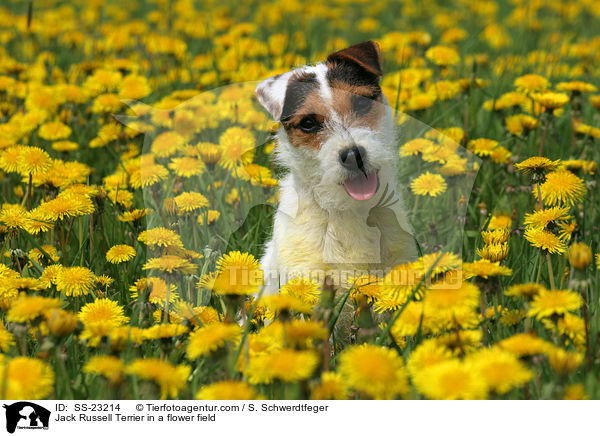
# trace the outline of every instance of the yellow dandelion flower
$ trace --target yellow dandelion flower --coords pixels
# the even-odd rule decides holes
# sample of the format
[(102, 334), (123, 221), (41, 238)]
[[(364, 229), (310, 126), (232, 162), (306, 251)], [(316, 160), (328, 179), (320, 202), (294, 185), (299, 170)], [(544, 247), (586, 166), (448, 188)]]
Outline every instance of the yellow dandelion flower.
[(141, 345), (146, 339), (146, 331), (140, 328), (128, 325), (123, 325), (112, 328), (108, 331), (106, 333), (102, 332), (102, 327), (96, 326), (88, 326), (84, 332), (85, 333), (92, 331), (96, 336), (92, 338), (88, 344), (90, 346), (96, 346), (95, 340), (99, 340), (103, 336), (107, 336), (107, 342), (110, 342), (111, 350), (120, 351), (131, 345)]
[(549, 87), (550, 83), (547, 79), (542, 76), (535, 74), (526, 74), (515, 79), (514, 84), (518, 91), (528, 94), (534, 92), (544, 91)]
[[(581, 201), (587, 190), (584, 181), (568, 170), (558, 170), (547, 174), (545, 182), (540, 185), (540, 190), (542, 199), (545, 205), (550, 206), (554, 206), (558, 204), (562, 204), (573, 205)], [(534, 196), (538, 196), (537, 188), (534, 187), (532, 192)]]
[(122, 214), (118, 216), (119, 221), (126, 222), (132, 222), (141, 220), (144, 217), (154, 212), (150, 209), (135, 209), (130, 211), (126, 211)]
[(544, 229), (551, 223), (555, 222), (557, 225), (558, 222), (567, 220), (571, 218), (568, 207), (563, 207), (557, 206), (525, 214), (524, 225), (527, 226)]
[(209, 207), (209, 202), (205, 196), (197, 192), (185, 192), (175, 197), (175, 202), (177, 206), (178, 210), (182, 211), (185, 213), (190, 213), (202, 208)]
[(379, 277), (371, 275), (359, 275), (361, 276), (354, 277), (348, 280), (347, 286), (353, 288), (350, 296), (353, 300), (357, 301), (360, 296), (366, 297), (368, 301), (373, 301), (381, 296), (382, 290), (382, 281)]
[(259, 292), (258, 291), (263, 282), (263, 275), (258, 262), (251, 254), (235, 251), (224, 254), (217, 261), (217, 269), (218, 273), (214, 281), (213, 286), (214, 292), (221, 294), (248, 295)]
[(494, 140), (485, 138), (481, 138), (475, 139), (469, 141), (467, 145), (468, 149), (477, 155), (483, 157), (487, 156), (491, 156), (493, 152), (498, 146), (498, 142)]
[(128, 245), (116, 245), (111, 247), (106, 254), (106, 258), (110, 263), (117, 264), (125, 262), (130, 260), (134, 258), (136, 254), (135, 248)]
[(17, 163), (17, 171), (23, 175), (39, 175), (45, 173), (51, 167), (51, 159), (46, 151), (38, 147), (24, 147), (21, 151)]
[(516, 355), (502, 349), (495, 348), (483, 349), (469, 355), (466, 360), (472, 364), (477, 376), (481, 377), (487, 385), (488, 389), (496, 392), (501, 395), (528, 382), (533, 377), (533, 373), (520, 361)]
[(264, 353), (251, 357), (245, 372), (251, 384), (269, 384), (276, 380), (289, 383), (295, 382), (309, 378), (313, 373), (318, 365), (319, 359), (314, 351), (297, 351), (289, 349), (278, 349), (268, 353)]
[(567, 82), (559, 82), (556, 86), (557, 91), (563, 91), (584, 93), (595, 92), (597, 91), (597, 87), (592, 84), (586, 82), (580, 81), (571, 81)]
[(584, 354), (577, 352), (573, 352), (567, 351), (558, 347), (552, 346), (547, 352), (548, 360), (553, 370), (560, 374), (568, 374), (574, 371), (581, 366), (584, 358)]
[(5, 329), (4, 323), (0, 321), (0, 351), (5, 353), (9, 351), (11, 347), (15, 345), (15, 340), (14, 335), (10, 332)]
[(417, 390), (430, 399), (438, 400), (475, 399), (485, 399), (487, 396), (487, 387), (483, 378), (475, 372), (472, 364), (462, 362), (456, 359), (451, 359), (430, 366), (419, 371), (413, 379), (413, 382)]
[(525, 283), (513, 285), (508, 288), (504, 291), (505, 295), (516, 297), (532, 297), (538, 294), (542, 290), (546, 290), (545, 286), (535, 283)]
[(70, 127), (63, 123), (59, 121), (55, 121), (51, 122), (48, 122), (39, 127), (38, 133), (41, 138), (51, 141), (59, 140), (68, 138), (71, 134), (72, 131)]
[(5, 356), (0, 356), (0, 380), (4, 380), (6, 384), (3, 398), (12, 400), (25, 399), (33, 400), (46, 398), (53, 392), (55, 376), (51, 366), (42, 360), (26, 357), (16, 357), (9, 360)]
[(94, 356), (83, 366), (83, 372), (86, 373), (100, 375), (106, 378), (112, 384), (118, 383), (122, 379), (125, 365), (122, 360), (115, 356)]
[(421, 153), (428, 149), (432, 149), (435, 145), (432, 141), (424, 138), (418, 138), (411, 140), (401, 146), (399, 152), (400, 156), (416, 156)]
[(173, 306), (174, 311), (176, 315), (183, 320), (186, 319), (190, 324), (195, 326), (200, 325), (204, 326), (210, 324), (215, 323), (220, 321), (220, 315), (213, 307), (207, 306), (197, 306), (193, 307), (188, 303), (182, 300), (178, 300)]
[(500, 265), (499, 262), (492, 262), (487, 259), (482, 259), (472, 262), (467, 262), (463, 263), (463, 270), (466, 278), (468, 279), (476, 276), (488, 279), (489, 277), (501, 275), (507, 276), (512, 274), (512, 270), (510, 268)]
[(37, 208), (27, 212), (27, 220), (23, 227), (28, 233), (36, 235), (42, 232), (45, 232), (51, 229), (55, 224), (49, 219), (45, 211)]
[(93, 289), (96, 278), (95, 274), (87, 268), (78, 266), (72, 267), (64, 267), (59, 270), (56, 277), (56, 282), (57, 290), (67, 296), (74, 296), (74, 297), (88, 294)]
[(348, 398), (348, 391), (349, 389), (345, 379), (341, 374), (332, 372), (323, 372), (321, 375), (321, 380), (320, 384), (314, 387), (311, 395), (311, 399), (316, 400), (344, 400)]
[(151, 93), (151, 88), (149, 83), (146, 77), (140, 75), (134, 74), (130, 74), (123, 78), (120, 84), (119, 91), (119, 97), (123, 99), (129, 99), (136, 100), (144, 97)]
[(563, 164), (566, 169), (573, 170), (580, 170), (584, 173), (590, 175), (594, 175), (597, 171), (598, 167), (596, 162), (588, 160), (575, 159), (571, 160), (567, 160), (563, 161)]
[(577, 293), (570, 290), (540, 290), (538, 294), (534, 296), (527, 314), (528, 317), (534, 317), (540, 319), (554, 315), (562, 315), (572, 311), (578, 310), (583, 305), (583, 298)]
[(0, 222), (4, 224), (6, 227), (14, 229), (15, 228), (25, 228), (29, 222), (26, 209), (18, 205), (14, 205), (4, 204), (0, 212)]
[(106, 93), (100, 95), (94, 99), (91, 109), (93, 113), (114, 113), (118, 112), (121, 108), (123, 104), (121, 100), (118, 95), (110, 93)]
[(158, 339), (171, 338), (185, 334), (189, 331), (189, 328), (183, 325), (175, 324), (162, 323), (150, 327), (144, 330), (143, 332), (145, 339), (151, 340), (154, 339)]
[(0, 167), (4, 172), (10, 173), (17, 172), (19, 165), (20, 156), (25, 147), (20, 145), (12, 146), (5, 149), (0, 152)]
[(79, 144), (75, 143), (77, 142), (62, 140), (64, 141), (56, 141), (52, 143), (52, 149), (61, 152), (66, 152), (73, 151), (79, 149)]
[(589, 398), (585, 393), (584, 387), (582, 384), (579, 383), (568, 386), (565, 390), (565, 393), (563, 399), (566, 400), (588, 400)]
[(281, 294), (277, 295), (273, 295), (261, 298), (261, 304), (268, 308), (268, 309), (274, 313), (289, 312), (294, 312), (306, 314), (310, 314), (312, 311), (312, 306), (306, 303), (301, 299), (288, 294)]
[(150, 277), (137, 280), (134, 285), (130, 287), (131, 297), (137, 301), (143, 301), (147, 297), (142, 298), (143, 293), (148, 293), (147, 298), (150, 303), (162, 305), (167, 299), (167, 294), (170, 303), (176, 302), (179, 297), (177, 291), (177, 287), (173, 284), (168, 285), (164, 280), (158, 277)]
[[(382, 286), (380, 295), (377, 297), (373, 306), (376, 312), (380, 312), (397, 310), (400, 306), (404, 305), (413, 292), (416, 284), (408, 284), (404, 285), (395, 283), (401, 283), (405, 281), (412, 282), (416, 272), (410, 268), (405, 270), (407, 273), (404, 278), (402, 273), (398, 274), (398, 270), (397, 267), (390, 273), (398, 276), (392, 279), (386, 276), (384, 279), (384, 283)], [(390, 285), (385, 284), (387, 280), (395, 282), (394, 284)]]
[(130, 184), (132, 188), (136, 189), (149, 187), (165, 179), (169, 176), (169, 170), (160, 164), (153, 163), (145, 163), (140, 166), (139, 169), (131, 174)]
[(203, 173), (205, 169), (205, 164), (200, 160), (194, 157), (185, 156), (187, 157), (173, 158), (169, 164), (169, 168), (175, 172), (179, 177), (184, 177), (188, 178), (193, 176), (198, 175)]
[(242, 381), (223, 381), (221, 382), (217, 382), (203, 387), (196, 393), (195, 398), (198, 400), (255, 400), (257, 395), (253, 387)]
[(161, 247), (165, 248), (169, 247), (178, 248), (183, 248), (183, 244), (180, 235), (174, 231), (163, 227), (157, 227), (141, 232), (138, 238), (138, 240), (151, 248)]
[(532, 334), (526, 333), (520, 333), (502, 340), (497, 343), (498, 346), (518, 356), (525, 356), (545, 354), (552, 344)]
[(566, 250), (566, 245), (560, 238), (550, 231), (538, 228), (526, 228), (524, 236), (531, 244), (533, 246), (546, 251), (551, 254), (558, 253), (564, 253)]
[(22, 293), (11, 305), (6, 317), (6, 321), (21, 323), (31, 322), (42, 316), (47, 312), (56, 308), (58, 308), (62, 305), (61, 301), (55, 298), (50, 298), (38, 296), (29, 296)]
[(187, 355), (189, 359), (193, 360), (223, 347), (228, 343), (237, 342), (241, 334), (241, 328), (237, 324), (213, 323), (199, 328), (190, 333), (187, 349)]
[(411, 183), (411, 191), (417, 195), (435, 197), (446, 191), (447, 187), (446, 181), (444, 179), (440, 174), (431, 173), (428, 171), (415, 178)]
[(345, 379), (350, 387), (357, 391), (365, 394), (369, 397), (375, 399), (392, 399), (406, 395), (408, 391), (408, 382), (407, 372), (402, 359), (395, 350), (367, 344), (346, 348), (339, 357), (339, 364), (338, 371)]
[(84, 330), (80, 336), (80, 340), (88, 340), (91, 346), (96, 346), (104, 336), (106, 336), (114, 329), (128, 322), (129, 318), (124, 315), (124, 309), (115, 301), (105, 298), (101, 298), (85, 305), (79, 312), (78, 317), (84, 326)]
[(454, 48), (443, 46), (435, 46), (428, 49), (425, 54), (426, 58), (435, 64), (441, 66), (449, 66), (457, 64), (460, 60), (460, 57), (458, 53)]
[(425, 305), (425, 312), (428, 314), (435, 314), (436, 317), (442, 317), (447, 313), (451, 314), (462, 309), (475, 308), (479, 303), (480, 290), (477, 286), (469, 282), (463, 282), (458, 286), (449, 286), (439, 282), (433, 284), (425, 293), (424, 301)]
[(252, 162), (255, 152), (255, 139), (252, 133), (249, 129), (238, 127), (230, 127), (220, 136), (219, 145), (221, 151), (221, 155), (219, 161), (219, 165), (229, 170), (233, 170), (238, 167), (248, 165)]
[(306, 346), (310, 344), (314, 340), (322, 340), (328, 338), (328, 330), (322, 323), (315, 321), (308, 321), (296, 319), (292, 319), (290, 322), (286, 323), (285, 330), (285, 335), (286, 343), (291, 345)]
[(150, 380), (156, 383), (160, 389), (160, 394), (161, 400), (177, 397), (180, 392), (184, 390), (187, 385), (188, 378), (191, 372), (191, 367), (187, 365), (174, 365), (156, 358), (149, 358), (145, 359), (135, 359), (131, 364), (126, 367), (125, 372), (136, 376), (143, 379)]
[(403, 311), (392, 326), (390, 331), (396, 343), (402, 343), (404, 336), (415, 336), (420, 329), (426, 334), (434, 331), (433, 319), (429, 313), (425, 314), (425, 307), (423, 302), (418, 302), (412, 301), (405, 306)]
[(96, 277), (96, 283), (106, 288), (111, 285), (114, 281), (114, 279), (107, 275), (101, 275)]
[(185, 141), (178, 133), (171, 131), (161, 133), (155, 138), (151, 146), (151, 152), (157, 157), (161, 158), (170, 157), (183, 148)]
[(176, 272), (180, 272), (184, 274), (188, 274), (192, 273), (197, 269), (197, 265), (193, 264), (185, 258), (175, 255), (164, 255), (160, 257), (148, 259), (148, 261), (143, 265), (142, 270), (153, 270), (162, 271), (171, 274)]
[(321, 292), (319, 288), (319, 283), (311, 279), (300, 277), (294, 277), (281, 287), (280, 294), (293, 296), (293, 297), (297, 298), (310, 305), (316, 305), (319, 301)]
[(408, 101), (407, 104), (409, 110), (414, 111), (424, 110), (431, 107), (435, 101), (435, 96), (427, 93), (419, 93), (411, 96)]
[(448, 361), (453, 359), (453, 355), (449, 349), (443, 346), (440, 346), (435, 340), (425, 340), (415, 348), (408, 358), (407, 365), (407, 369), (412, 379), (418, 376), (420, 371), (442, 362)]
[(560, 160), (553, 161), (547, 158), (534, 156), (514, 165), (520, 171), (526, 174), (533, 173), (542, 174), (549, 171), (553, 171), (558, 168), (560, 164)]
[(541, 93), (532, 93), (531, 98), (545, 108), (550, 109), (554, 109), (561, 108), (569, 102), (569, 97), (567, 94), (548, 91)]

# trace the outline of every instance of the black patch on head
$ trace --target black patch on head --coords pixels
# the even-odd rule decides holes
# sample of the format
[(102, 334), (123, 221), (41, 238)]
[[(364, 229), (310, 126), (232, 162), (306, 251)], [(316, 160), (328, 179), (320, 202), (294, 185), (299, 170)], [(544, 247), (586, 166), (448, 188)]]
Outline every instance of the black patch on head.
[(356, 94), (352, 95), (351, 99), (352, 107), (353, 112), (359, 116), (363, 116), (367, 114), (371, 109), (374, 101), (378, 99), (381, 94), (381, 92), (378, 88), (373, 94), (368, 96), (364, 96)]
[(327, 72), (327, 80), (332, 87), (335, 81), (339, 81), (347, 83), (354, 86), (373, 86), (379, 88), (379, 76), (368, 71), (359, 65), (351, 61), (343, 62), (340, 59), (330, 63)]
[(312, 73), (304, 73), (297, 77), (291, 78), (288, 84), (281, 115), (280, 120), (285, 121), (295, 114), (299, 108), (303, 105), (307, 95), (312, 91), (319, 86), (316, 74), (311, 72)]

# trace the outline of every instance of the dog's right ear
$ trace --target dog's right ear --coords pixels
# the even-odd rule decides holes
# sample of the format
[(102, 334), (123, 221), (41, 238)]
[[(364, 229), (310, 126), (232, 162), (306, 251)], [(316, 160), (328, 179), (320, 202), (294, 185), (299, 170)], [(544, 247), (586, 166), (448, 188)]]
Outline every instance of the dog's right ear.
[(259, 101), (272, 116), (275, 121), (280, 121), (289, 80), (294, 72), (290, 71), (285, 73), (274, 76), (265, 80), (258, 85), (255, 92)]

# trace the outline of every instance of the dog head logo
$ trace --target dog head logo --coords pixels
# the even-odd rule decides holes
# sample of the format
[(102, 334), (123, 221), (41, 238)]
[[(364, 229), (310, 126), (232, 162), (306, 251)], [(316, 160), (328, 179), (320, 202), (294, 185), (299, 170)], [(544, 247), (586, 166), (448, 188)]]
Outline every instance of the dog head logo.
[(14, 433), (17, 428), (22, 429), (48, 429), (49, 425), (50, 411), (34, 403), (25, 401), (21, 401), (8, 405), (4, 405), (6, 417), (6, 428), (9, 433)]

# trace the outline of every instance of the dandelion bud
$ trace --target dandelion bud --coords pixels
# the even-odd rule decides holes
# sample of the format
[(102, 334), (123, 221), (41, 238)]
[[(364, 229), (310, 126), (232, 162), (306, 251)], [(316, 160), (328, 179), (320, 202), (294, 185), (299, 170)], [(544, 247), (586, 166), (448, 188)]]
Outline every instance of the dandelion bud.
[(592, 253), (590, 247), (586, 244), (582, 242), (578, 242), (571, 245), (568, 250), (568, 258), (570, 263), (574, 268), (579, 269), (584, 269), (588, 267), (592, 260)]
[(66, 336), (73, 332), (77, 326), (77, 317), (70, 312), (60, 309), (54, 309), (46, 314), (47, 320), (47, 324), (50, 331), (54, 336)]

